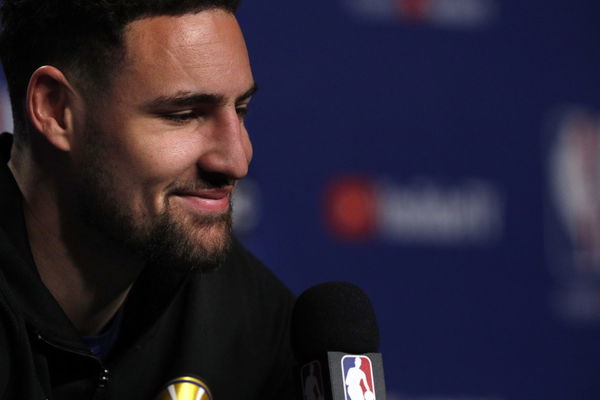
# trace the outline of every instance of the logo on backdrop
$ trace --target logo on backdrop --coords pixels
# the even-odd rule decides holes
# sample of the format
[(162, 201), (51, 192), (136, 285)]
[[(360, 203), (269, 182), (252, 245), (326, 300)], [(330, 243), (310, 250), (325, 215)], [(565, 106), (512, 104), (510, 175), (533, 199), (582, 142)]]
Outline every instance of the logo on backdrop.
[(359, 17), (372, 20), (398, 20), (405, 23), (462, 28), (474, 28), (489, 25), (498, 14), (499, 5), (497, 0), (340, 0), (349, 12)]
[(365, 356), (354, 356), (348, 355), (343, 357), (341, 361), (342, 365), (342, 369), (344, 386), (345, 400), (376, 400), (371, 360)]
[(241, 236), (253, 233), (261, 219), (261, 191), (256, 181), (249, 176), (243, 180), (237, 182), (233, 195), (232, 203), (233, 211), (233, 226), (235, 233)]
[(396, 243), (454, 246), (473, 245), (483, 245), (496, 242), (501, 238), (504, 222), (504, 209), (502, 197), (499, 190), (490, 182), (480, 179), (469, 179), (458, 183), (448, 184), (437, 183), (433, 179), (419, 178), (400, 183), (353, 176), (342, 176), (332, 179), (325, 191), (325, 222), (331, 233), (336, 237), (346, 241), (375, 239)]
[(321, 365), (319, 361), (314, 361), (304, 365), (301, 370), (301, 378), (304, 400), (325, 400)]
[(5, 132), (13, 132), (13, 128), (12, 111), (8, 91), (5, 81), (0, 86), (0, 131)]
[(164, 388), (154, 400), (212, 400), (212, 396), (208, 387), (204, 382), (196, 378), (187, 376), (187, 377), (176, 378), (167, 383)]
[(557, 113), (552, 117), (547, 158), (548, 184), (548, 195), (551, 205), (548, 210), (546, 235), (549, 262), (553, 265), (558, 285), (555, 303), (560, 314), (571, 319), (600, 319), (600, 113), (594, 112), (580, 108), (571, 108)]
[(376, 234), (377, 226), (377, 218), (378, 198), (376, 185), (371, 179), (356, 177), (342, 177), (333, 180), (327, 190), (325, 201), (326, 215), (326, 221), (330, 229), (336, 236), (347, 239), (355, 239), (368, 238)]

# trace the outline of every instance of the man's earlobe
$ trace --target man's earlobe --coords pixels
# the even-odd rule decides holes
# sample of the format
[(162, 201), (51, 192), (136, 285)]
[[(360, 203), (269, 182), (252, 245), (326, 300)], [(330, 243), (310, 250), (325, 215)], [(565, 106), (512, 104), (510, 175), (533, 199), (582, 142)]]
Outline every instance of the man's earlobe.
[(70, 151), (74, 127), (73, 114), (74, 90), (62, 72), (53, 66), (42, 66), (33, 73), (30, 79), (27, 91), (26, 107), (28, 116), (35, 130), (45, 137), (47, 141), (55, 147), (63, 151)]

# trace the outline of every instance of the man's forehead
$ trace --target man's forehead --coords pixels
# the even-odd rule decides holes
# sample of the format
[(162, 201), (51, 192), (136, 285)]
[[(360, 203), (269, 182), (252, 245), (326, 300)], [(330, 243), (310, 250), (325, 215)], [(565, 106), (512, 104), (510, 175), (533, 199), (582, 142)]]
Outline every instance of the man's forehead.
[(128, 24), (124, 31), (125, 46), (129, 53), (133, 53), (138, 57), (152, 57), (155, 52), (172, 51), (190, 46), (218, 49), (220, 44), (243, 41), (242, 35), (234, 15), (222, 9), (211, 9), (203, 11), (175, 16), (154, 16), (136, 20)]
[(141, 92), (154, 92), (150, 95), (171, 95), (177, 92), (192, 92), (219, 93), (228, 97), (237, 96), (246, 91), (253, 85), (253, 81), (244, 39), (234, 14), (220, 9), (211, 9), (197, 13), (178, 16), (163, 16), (140, 19), (127, 26), (124, 39), (126, 53), (122, 71), (117, 73), (122, 78), (134, 83)]

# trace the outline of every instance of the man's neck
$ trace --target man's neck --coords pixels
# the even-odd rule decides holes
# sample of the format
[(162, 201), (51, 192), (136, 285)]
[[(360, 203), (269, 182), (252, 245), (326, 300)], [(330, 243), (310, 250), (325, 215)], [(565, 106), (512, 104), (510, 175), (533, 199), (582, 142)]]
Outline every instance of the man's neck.
[[(117, 249), (110, 241), (82, 224), (79, 219), (65, 215), (65, 210), (59, 209), (52, 187), (44, 187), (44, 181), (24, 182), (10, 166), (24, 197), (24, 214), (31, 251), (41, 279), (81, 335), (94, 335), (99, 333), (110, 321), (123, 304), (134, 282), (141, 271), (142, 265), (139, 261)], [(36, 193), (27, 192), (30, 187), (35, 187)], [(44, 196), (35, 196), (43, 192)]]
[(78, 244), (65, 244), (64, 233), (53, 229), (57, 225), (44, 223), (26, 207), (25, 218), (31, 250), (41, 279), (74, 325), (82, 335), (94, 335), (100, 332), (112, 318), (123, 304), (133, 283), (141, 270), (133, 261), (114, 253), (106, 246), (102, 246), (102, 241), (92, 241), (92, 235), (80, 234)]

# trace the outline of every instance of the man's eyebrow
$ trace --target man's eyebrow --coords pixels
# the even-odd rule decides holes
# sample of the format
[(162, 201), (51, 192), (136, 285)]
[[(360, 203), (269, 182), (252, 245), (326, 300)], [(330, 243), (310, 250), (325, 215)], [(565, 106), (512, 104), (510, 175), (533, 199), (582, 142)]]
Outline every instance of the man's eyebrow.
[(248, 99), (254, 95), (258, 90), (258, 87), (256, 83), (254, 83), (250, 89), (236, 99), (236, 103), (238, 103)]
[[(199, 93), (180, 92), (170, 96), (160, 96), (143, 105), (145, 109), (150, 111), (162, 108), (173, 107), (177, 108), (192, 107), (197, 106), (201, 104), (214, 105), (216, 106), (224, 104), (226, 101), (224, 96), (219, 94)], [(258, 89), (257, 85), (253, 84), (251, 88), (238, 97), (236, 99), (236, 104), (248, 99), (256, 93)]]

